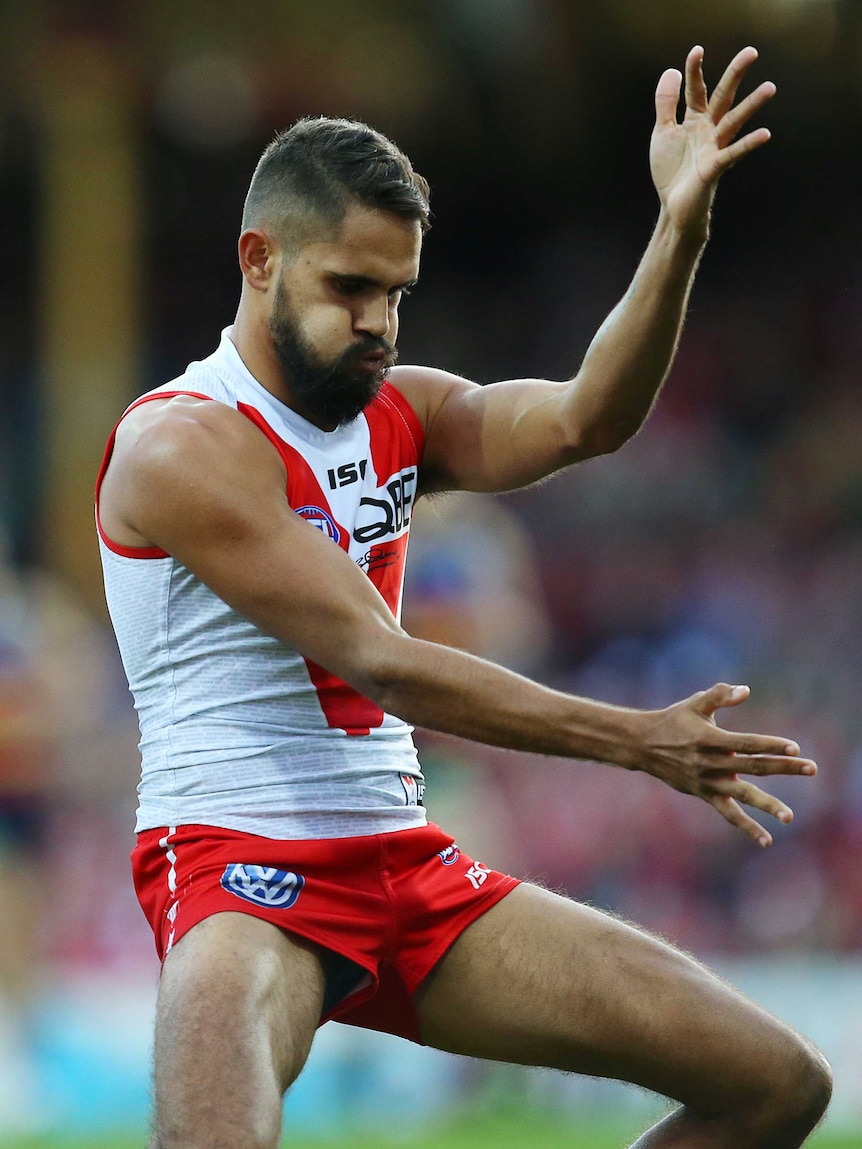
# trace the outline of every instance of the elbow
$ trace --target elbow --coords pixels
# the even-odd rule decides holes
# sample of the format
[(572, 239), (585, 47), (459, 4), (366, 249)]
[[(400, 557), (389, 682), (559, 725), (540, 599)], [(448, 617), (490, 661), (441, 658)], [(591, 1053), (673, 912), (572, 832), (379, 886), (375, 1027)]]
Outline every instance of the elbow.
[(580, 433), (566, 448), (572, 462), (613, 453), (618, 450), (639, 431), (642, 422), (600, 422), (592, 426), (580, 429)]
[(349, 669), (342, 677), (361, 693), (386, 712), (403, 718), (405, 678), (408, 674), (410, 639), (406, 632), (387, 629), (374, 636), (374, 640), (363, 644), (356, 657), (351, 659)]
[(636, 423), (629, 423), (608, 428), (596, 436), (594, 455), (610, 454), (618, 450), (626, 443), (637, 434), (642, 424), (640, 421)]

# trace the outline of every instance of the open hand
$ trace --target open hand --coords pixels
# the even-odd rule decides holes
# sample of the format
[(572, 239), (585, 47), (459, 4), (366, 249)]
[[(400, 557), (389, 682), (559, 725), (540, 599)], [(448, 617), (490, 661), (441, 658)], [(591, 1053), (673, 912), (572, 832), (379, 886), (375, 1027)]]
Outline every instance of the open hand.
[(759, 128), (737, 139), (739, 132), (748, 121), (776, 92), (775, 84), (766, 81), (734, 107), (734, 102), (740, 82), (759, 54), (753, 47), (745, 47), (732, 60), (709, 99), (703, 75), (703, 47), (695, 46), (689, 52), (685, 67), (685, 113), (681, 124), (676, 119), (683, 75), (677, 69), (669, 69), (662, 74), (655, 93), (656, 121), (650, 144), (650, 164), (653, 180), (663, 206), (678, 229), (683, 232), (706, 225), (718, 178), (745, 155), (770, 140), (769, 129)]
[(716, 725), (714, 714), (721, 707), (738, 705), (749, 696), (748, 687), (721, 683), (663, 710), (651, 713), (641, 759), (634, 765), (678, 790), (699, 797), (711, 805), (728, 821), (765, 847), (772, 844), (772, 836), (740, 807), (741, 803), (771, 815), (786, 824), (792, 820), (792, 811), (781, 801), (752, 783), (739, 778), (739, 773), (759, 776), (782, 775), (815, 775), (818, 769), (813, 761), (799, 757), (799, 747), (795, 742), (777, 737), (726, 731)]

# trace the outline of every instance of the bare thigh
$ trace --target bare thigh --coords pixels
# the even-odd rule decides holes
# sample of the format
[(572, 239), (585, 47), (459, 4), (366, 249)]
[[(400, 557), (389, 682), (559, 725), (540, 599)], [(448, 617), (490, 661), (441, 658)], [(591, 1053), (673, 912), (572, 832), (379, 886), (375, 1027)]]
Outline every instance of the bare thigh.
[(162, 1149), (233, 1146), (266, 1147), (278, 1144), (283, 1094), (305, 1063), (320, 1016), (325, 984), (325, 956), (315, 947), (259, 919), (240, 913), (220, 913), (204, 920), (183, 937), (165, 959), (159, 991), (155, 1041), (155, 1145)]
[(811, 1052), (802, 1039), (692, 959), (659, 940), (605, 914), (533, 886), (521, 885), (464, 932), (417, 992), (416, 999), (423, 1040), (431, 1046), (476, 1057), (544, 1066), (629, 1081), (681, 1101), (703, 1114), (719, 1113), (746, 1097), (755, 1099), (789, 1072), (796, 1077)]

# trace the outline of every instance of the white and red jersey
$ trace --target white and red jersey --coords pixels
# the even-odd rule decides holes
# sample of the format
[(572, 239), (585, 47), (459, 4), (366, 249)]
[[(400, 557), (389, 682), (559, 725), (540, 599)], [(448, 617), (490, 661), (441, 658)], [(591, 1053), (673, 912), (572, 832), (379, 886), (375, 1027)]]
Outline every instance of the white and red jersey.
[[(252, 625), (163, 549), (124, 547), (109, 539), (98, 522), (107, 601), (140, 722), (142, 764), (137, 829), (204, 823), (274, 838), (328, 838), (387, 832), (425, 824), (424, 785), (409, 727), (298, 652)], [(373, 581), (396, 617), (400, 617), (405, 556), (423, 444), (423, 429), (407, 400), (389, 383), (355, 421), (328, 433), (317, 428), (273, 397), (247, 370), (227, 330), (213, 356), (189, 366), (184, 375), (133, 403), (184, 393), (228, 404), (249, 418), (276, 447), (287, 469), (287, 500), (294, 510), (344, 549)], [(99, 483), (114, 449), (111, 435)]]

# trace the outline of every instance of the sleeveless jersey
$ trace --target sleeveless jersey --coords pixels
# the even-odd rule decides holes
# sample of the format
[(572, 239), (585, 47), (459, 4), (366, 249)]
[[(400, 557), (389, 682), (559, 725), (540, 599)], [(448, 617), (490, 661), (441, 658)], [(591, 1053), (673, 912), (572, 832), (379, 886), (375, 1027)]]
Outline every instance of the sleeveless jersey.
[[(107, 602), (139, 720), (142, 762), (137, 830), (202, 823), (274, 838), (332, 838), (388, 832), (424, 825), (423, 781), (409, 727), (298, 652), (252, 625), (163, 549), (123, 547), (108, 538), (99, 522), (97, 486), (97, 520)], [(287, 499), (294, 511), (346, 551), (374, 583), (397, 618), (400, 614), (406, 546), (424, 438), (422, 428), (407, 400), (388, 382), (356, 421), (328, 433), (317, 428), (274, 398), (248, 371), (226, 329), (216, 352), (167, 386), (148, 393), (131, 406), (182, 392), (231, 405), (252, 421), (271, 442), (287, 466)], [(99, 487), (114, 448), (111, 435), (99, 479)]]

